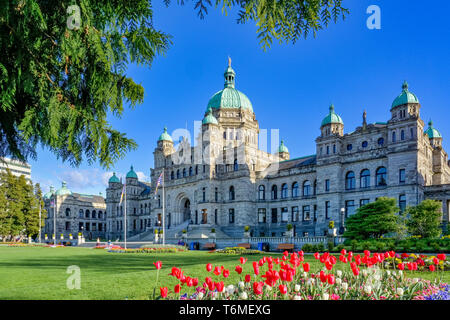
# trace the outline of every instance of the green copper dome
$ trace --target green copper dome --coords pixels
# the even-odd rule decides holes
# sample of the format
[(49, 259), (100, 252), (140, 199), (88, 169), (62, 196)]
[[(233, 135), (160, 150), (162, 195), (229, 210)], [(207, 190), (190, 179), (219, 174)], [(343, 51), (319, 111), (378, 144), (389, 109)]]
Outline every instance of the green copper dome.
[(115, 175), (115, 172), (114, 172), (112, 177), (109, 179), (109, 183), (120, 183), (120, 182), (119, 178)]
[(402, 86), (402, 93), (393, 101), (391, 109), (392, 109), (398, 106), (410, 103), (419, 103), (417, 96), (408, 90), (408, 84), (405, 80)]
[(278, 149), (278, 153), (289, 153), (288, 148), (284, 145), (284, 141), (282, 140), (281, 139), (281, 143)]
[(158, 140), (159, 141), (168, 141), (173, 142), (173, 141), (171, 137), (167, 132), (167, 128), (165, 127), (164, 126), (164, 130), (163, 132), (160, 136)]
[(321, 124), (321, 126), (327, 125), (328, 124), (337, 123), (344, 124), (344, 123), (342, 119), (339, 115), (334, 112), (334, 105), (332, 104), (329, 109), (329, 113), (323, 120)]
[(231, 66), (231, 59), (229, 58), (228, 66), (224, 74), (225, 82), (224, 89), (214, 94), (208, 103), (208, 108), (221, 109), (221, 108), (240, 109), (240, 108), (249, 110), (253, 112), (252, 104), (247, 96), (235, 88), (235, 73)]
[(433, 123), (430, 119), (429, 126), (429, 127), (425, 132), (428, 136), (431, 139), (438, 138), (442, 138), (442, 137), (439, 131), (433, 127)]
[(218, 125), (218, 121), (217, 120), (212, 113), (212, 108), (210, 107), (208, 107), (207, 115), (205, 117), (202, 122), (202, 124), (214, 124)]
[(67, 187), (67, 185), (65, 181), (62, 182), (62, 187), (56, 191), (56, 195), (62, 196), (63, 195), (71, 195), (72, 193)]
[(46, 199), (50, 199), (54, 193), (54, 187), (52, 186), (50, 186), (50, 191), (44, 194), (43, 198)]
[(138, 179), (138, 177), (134, 170), (133, 171), (133, 166), (131, 166), (130, 171), (127, 173), (126, 178), (133, 178)]

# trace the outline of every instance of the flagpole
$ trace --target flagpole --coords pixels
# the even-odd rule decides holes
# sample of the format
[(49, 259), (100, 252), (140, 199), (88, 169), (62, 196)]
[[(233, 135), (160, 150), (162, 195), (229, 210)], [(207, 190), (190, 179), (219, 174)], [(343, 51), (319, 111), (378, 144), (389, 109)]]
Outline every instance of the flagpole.
[(125, 183), (125, 202), (124, 219), (124, 248), (127, 249), (127, 204), (126, 197), (127, 193), (126, 182)]
[(165, 168), (163, 168), (162, 177), (162, 186), (163, 186), (162, 190), (163, 202), (162, 200), (163, 208), (163, 216), (162, 220), (163, 224), (163, 245), (165, 245), (165, 210), (165, 185), (164, 180), (165, 176), (164, 171), (165, 173)]
[(39, 243), (41, 243), (41, 199), (39, 199)]
[(56, 194), (55, 192), (55, 197), (53, 205), (54, 222), (54, 245), (56, 245), (56, 215), (57, 217), (56, 212)]

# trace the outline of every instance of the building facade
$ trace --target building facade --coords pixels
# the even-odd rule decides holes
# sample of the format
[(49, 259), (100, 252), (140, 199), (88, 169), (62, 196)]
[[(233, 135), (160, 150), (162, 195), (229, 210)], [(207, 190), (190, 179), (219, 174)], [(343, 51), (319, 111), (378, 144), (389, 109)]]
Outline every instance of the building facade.
[(168, 233), (188, 226), (190, 231), (203, 227), (214, 228), (231, 237), (243, 236), (244, 226), (250, 225), (252, 236), (282, 236), (286, 231), (287, 224), (293, 224), (296, 236), (321, 236), (326, 234), (330, 220), (342, 233), (347, 217), (355, 213), (357, 208), (384, 196), (396, 198), (402, 211), (409, 205), (416, 205), (427, 197), (442, 201), (443, 223), (449, 222), (450, 190), (450, 166), (447, 155), (442, 146), (442, 137), (431, 121), (426, 125), (420, 116), (421, 106), (417, 97), (410, 91), (406, 82), (402, 85), (402, 91), (391, 105), (391, 117), (386, 122), (368, 123), (364, 112), (361, 125), (350, 133), (344, 133), (344, 123), (332, 105), (320, 126), (320, 134), (316, 140), (316, 154), (291, 160), (287, 147), (282, 140), (275, 154), (259, 149), (260, 128), (251, 103), (247, 96), (235, 88), (235, 73), (229, 61), (224, 77), (224, 88), (210, 99), (194, 146), (186, 139), (182, 139), (176, 148), (166, 128), (159, 138), (154, 153), (154, 164), (151, 170), (151, 184), (140, 182), (132, 168), (126, 177), (127, 201), (119, 204), (124, 184), (114, 174), (110, 180), (106, 195), (107, 228), (109, 237), (121, 237), (124, 229), (123, 203), (127, 204), (127, 231), (130, 236), (160, 228), (162, 221), (162, 187), (155, 191), (157, 181), (164, 170), (165, 220)]
[[(66, 183), (62, 182), (62, 187), (55, 191), (53, 187), (50, 187), (50, 191), (44, 194), (45, 209), (47, 213), (43, 234), (47, 234), (49, 241), (55, 233), (55, 223), (56, 225), (56, 239), (59, 240), (62, 233), (64, 238), (67, 241), (71, 234), (75, 240), (80, 232), (81, 232), (86, 239), (106, 238), (107, 225), (106, 224), (106, 206), (105, 199), (100, 195), (91, 195), (75, 193), (68, 189)], [(55, 211), (56, 213), (56, 222), (55, 219)]]
[(21, 161), (8, 158), (1, 158), (0, 161), (0, 171), (6, 171), (8, 168), (13, 175), (18, 176), (24, 175), (25, 178), (29, 181), (31, 181), (31, 165), (25, 162), (21, 162)]

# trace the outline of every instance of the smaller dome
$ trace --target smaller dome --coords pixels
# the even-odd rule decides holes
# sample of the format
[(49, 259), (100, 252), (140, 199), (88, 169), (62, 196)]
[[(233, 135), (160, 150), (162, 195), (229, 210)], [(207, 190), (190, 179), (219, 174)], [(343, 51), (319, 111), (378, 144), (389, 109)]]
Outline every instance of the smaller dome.
[(114, 172), (112, 177), (109, 179), (109, 183), (120, 183), (120, 181), (116, 175), (115, 176), (115, 172)]
[(56, 191), (56, 195), (62, 196), (65, 195), (71, 195), (72, 193), (67, 187), (67, 185), (65, 181), (62, 182), (62, 187)]
[(335, 113), (334, 109), (334, 105), (332, 104), (329, 109), (329, 113), (323, 120), (321, 124), (321, 126), (327, 125), (328, 124), (337, 123), (344, 124), (343, 120), (342, 119), (339, 115)]
[(171, 137), (167, 132), (167, 128), (165, 127), (164, 126), (164, 131), (160, 136), (158, 140), (159, 141), (168, 141), (173, 142), (172, 138)]
[(218, 121), (217, 120), (212, 113), (212, 108), (210, 107), (208, 107), (207, 114), (204, 119), (203, 118), (202, 124), (213, 124), (218, 125)]
[(44, 194), (43, 198), (46, 199), (50, 199), (54, 193), (54, 187), (52, 186), (50, 186), (50, 191)]
[(428, 136), (431, 139), (438, 138), (442, 138), (442, 137), (439, 131), (433, 127), (433, 123), (430, 119), (429, 126), (429, 127), (425, 132)]
[(131, 166), (130, 171), (127, 173), (126, 178), (131, 178), (138, 179), (138, 177), (134, 170), (133, 171), (133, 166)]
[(289, 153), (289, 152), (288, 148), (284, 145), (284, 141), (282, 140), (281, 139), (281, 143), (278, 149), (278, 153)]
[(408, 90), (408, 84), (405, 80), (402, 86), (402, 93), (393, 101), (391, 109), (392, 109), (398, 106), (410, 103), (419, 103), (419, 101), (416, 95)]

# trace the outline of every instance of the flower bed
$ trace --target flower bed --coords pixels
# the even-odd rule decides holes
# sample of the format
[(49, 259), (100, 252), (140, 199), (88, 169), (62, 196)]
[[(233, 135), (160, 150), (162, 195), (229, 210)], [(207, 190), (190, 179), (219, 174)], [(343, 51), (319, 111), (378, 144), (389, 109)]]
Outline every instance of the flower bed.
[(213, 252), (215, 252), (224, 254), (235, 255), (246, 255), (261, 254), (262, 252), (263, 251), (247, 249), (242, 247), (227, 247), (223, 249), (218, 249)]
[(186, 251), (186, 249), (182, 249), (174, 247), (167, 247), (153, 248), (155, 247), (147, 248), (129, 248), (125, 249), (121, 247), (115, 248), (114, 247), (107, 251), (109, 252), (120, 253), (145, 253), (149, 254), (164, 253), (174, 253), (184, 251)]
[[(160, 298), (173, 299), (179, 299), (208, 300), (212, 299), (243, 300), (249, 299), (256, 300), (266, 299), (271, 300), (279, 299), (288, 300), (409, 300), (448, 299), (448, 284), (438, 284), (418, 278), (406, 278), (402, 270), (390, 270), (385, 268), (389, 259), (399, 259), (394, 252), (387, 252), (388, 257), (383, 253), (376, 253), (372, 254), (366, 250), (363, 257), (343, 250), (338, 258), (326, 252), (321, 254), (315, 252), (314, 256), (322, 265), (323, 269), (316, 273), (310, 272), (310, 265), (304, 261), (303, 251), (291, 254), (284, 252), (282, 258), (274, 258), (270, 256), (265, 256), (261, 259), (252, 263), (251, 272), (245, 274), (244, 269), (247, 259), (241, 256), (239, 262), (235, 267), (234, 271), (210, 264), (206, 264), (206, 271), (210, 273), (201, 284), (199, 277), (192, 277), (184, 274), (181, 268), (174, 267), (169, 275), (178, 279), (179, 283), (171, 290), (167, 287), (159, 287)], [(225, 284), (226, 279), (230, 276), (230, 272), (237, 272), (240, 278), (238, 283)], [(443, 266), (447, 265), (446, 256), (441, 254), (437, 258)], [(158, 285), (159, 270), (163, 266), (160, 260), (154, 263), (158, 271), (156, 283)], [(411, 259), (411, 255), (405, 256), (400, 255), (400, 259)], [(443, 269), (434, 272), (444, 272)], [(154, 289), (153, 298), (156, 298)]]
[(64, 247), (64, 245), (55, 245), (57, 246), (46, 244), (36, 244), (18, 243), (11, 243), (6, 246), (11, 247)]

